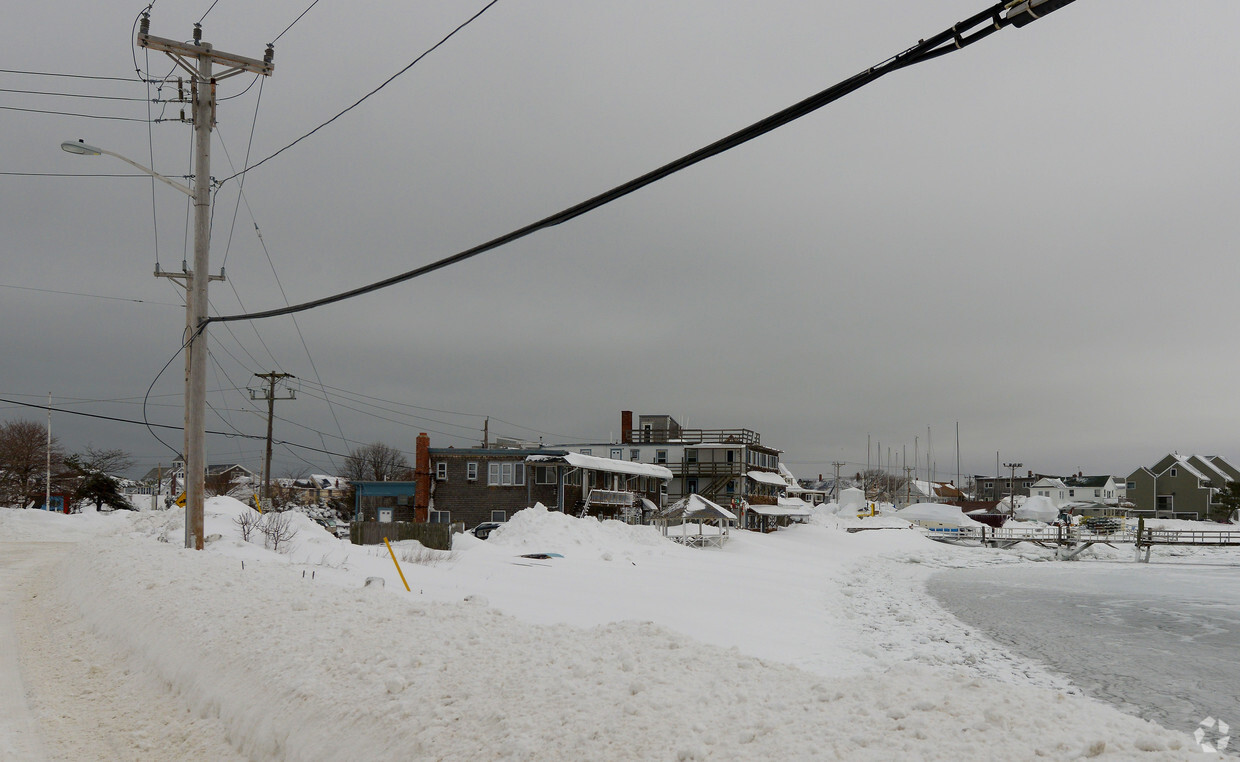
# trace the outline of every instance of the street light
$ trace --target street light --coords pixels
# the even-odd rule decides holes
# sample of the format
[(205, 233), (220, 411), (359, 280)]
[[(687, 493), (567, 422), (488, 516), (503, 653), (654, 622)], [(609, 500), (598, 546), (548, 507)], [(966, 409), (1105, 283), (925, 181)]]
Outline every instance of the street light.
[(79, 141), (62, 141), (61, 149), (71, 154), (89, 156), (106, 155), (114, 157), (184, 193), (194, 200), (195, 214), (194, 269), (183, 274), (186, 290), (186, 326), (185, 333), (186, 365), (185, 388), (185, 435), (184, 446), (186, 495), (185, 546), (191, 549), (202, 549), (204, 537), (205, 454), (205, 424), (207, 283), (214, 277), (209, 275), (209, 176), (206, 162), (200, 159), (193, 189), (164, 176), (120, 154)]
[(134, 167), (140, 171), (192, 197), (194, 191), (187, 186), (162, 175), (120, 154), (85, 143), (80, 138), (77, 142), (67, 141), (61, 143), (61, 149), (72, 154), (89, 156), (106, 155), (119, 159)]

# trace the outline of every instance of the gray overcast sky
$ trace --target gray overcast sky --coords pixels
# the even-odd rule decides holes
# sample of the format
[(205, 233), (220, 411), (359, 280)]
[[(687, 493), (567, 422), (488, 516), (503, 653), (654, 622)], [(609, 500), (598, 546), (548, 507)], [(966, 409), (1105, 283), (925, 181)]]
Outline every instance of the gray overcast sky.
[[(889, 75), (815, 114), (571, 222), (406, 285), (291, 317), (213, 327), (209, 428), (263, 434), (266, 424), (245, 392), (255, 373), (282, 370), (302, 380), (298, 400), (277, 403), (276, 437), (339, 453), (377, 439), (411, 452), (417, 431), (431, 431), (433, 447), (477, 444), (486, 414), (493, 434), (560, 440), (605, 440), (618, 433), (620, 410), (676, 415), (686, 426), (755, 428), (802, 477), (830, 471), (830, 461), (865, 462), (867, 437), (911, 458), (931, 427), (938, 476), (954, 477), (957, 421), (964, 473), (994, 473), (995, 453), (1042, 472), (1129, 472), (1173, 449), (1237, 457), (1234, 329), (1240, 104), (1235, 97), (1240, 4), (1222, 0), (1081, 0), (1026, 28), (1008, 28), (960, 52)], [(630, 179), (852, 75), (987, 7), (977, 1), (560, 2), (504, 0), (358, 108), (247, 175), (240, 205), (237, 180), (225, 184), (215, 205), (211, 267), (225, 265), (229, 282), (211, 284), (212, 311), (222, 315), (284, 306), (385, 278), (493, 238)], [(142, 178), (35, 177), (0, 174), (0, 396), (140, 420), (144, 393), (179, 347), (184, 316), (178, 289), (150, 273), (189, 259), (185, 197)], [(321, 0), (276, 43), (276, 75), (248, 89), (249, 75), (222, 82), (212, 173), (218, 179), (269, 155), (333, 116), (410, 62), (486, 3), (344, 3)], [(66, 155), (58, 143), (80, 137), (178, 177), (189, 173), (190, 127), (171, 120), (147, 126), (147, 104), (0, 92), (0, 173), (129, 173), (120, 161)], [(133, 46), (132, 26), (143, 5), (52, 0), (7, 8), (0, 69), (121, 77), (170, 71), (169, 58)], [(204, 19), (204, 39), (222, 50), (255, 58), (310, 2), (217, 2)], [(172, 455), (141, 427), (57, 415), (52, 426), (66, 447), (122, 446), (148, 467)], [(148, 98), (144, 84), (0, 73), (0, 88)], [(151, 34), (187, 40), (210, 0), (157, 0)], [(180, 424), (181, 358), (154, 383), (146, 414), (155, 423)], [(210, 437), (208, 459), (260, 465), (262, 443)], [(275, 473), (333, 470), (327, 455), (277, 449)], [(43, 412), (0, 403), (0, 417), (43, 420)], [(124, 116), (141, 121), (86, 119), (10, 108)], [(159, 435), (179, 450), (179, 431)]]

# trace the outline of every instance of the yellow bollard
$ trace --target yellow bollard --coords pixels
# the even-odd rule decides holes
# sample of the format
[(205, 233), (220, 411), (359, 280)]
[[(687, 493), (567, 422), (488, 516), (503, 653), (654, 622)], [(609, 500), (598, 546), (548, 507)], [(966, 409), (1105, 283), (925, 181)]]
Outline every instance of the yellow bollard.
[(384, 537), (384, 541), (391, 555), (393, 561), (396, 566), (399, 575), (406, 588), (407, 591), (411, 592), (410, 588), (405, 578), (389, 542), (388, 538)]

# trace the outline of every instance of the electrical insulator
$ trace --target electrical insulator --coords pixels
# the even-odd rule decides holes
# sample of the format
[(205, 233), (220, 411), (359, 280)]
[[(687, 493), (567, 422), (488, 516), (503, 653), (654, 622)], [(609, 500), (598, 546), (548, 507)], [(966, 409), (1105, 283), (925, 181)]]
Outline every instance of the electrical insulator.
[(268, 65), (272, 64), (274, 57), (274, 49), (273, 44), (268, 43), (264, 57), (264, 63), (268, 64)]
[(144, 12), (141, 17), (140, 28), (140, 35), (148, 35), (149, 31), (150, 21), (149, 12)]
[(179, 77), (177, 78), (178, 94), (178, 101), (183, 102), (185, 101), (184, 89), (183, 84), (183, 78)]
[(195, 44), (201, 44), (202, 34), (202, 29), (200, 23), (194, 23), (193, 39)]

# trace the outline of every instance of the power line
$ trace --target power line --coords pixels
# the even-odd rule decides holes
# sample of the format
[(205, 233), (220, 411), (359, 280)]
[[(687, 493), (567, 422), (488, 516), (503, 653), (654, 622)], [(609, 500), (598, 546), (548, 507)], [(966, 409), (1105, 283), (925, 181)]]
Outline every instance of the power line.
[[(75, 416), (128, 424), (178, 431), (184, 431), (183, 426), (150, 423), (150, 422), (89, 413), (50, 406), (31, 403), (26, 403), (0, 397), (0, 402), (28, 408), (32, 408)], [(340, 453), (287, 441), (273, 441), (281, 445), (343, 458), (348, 456)], [(265, 436), (247, 434), (236, 431), (231, 432), (207, 430), (207, 434), (222, 436), (232, 438), (240, 438), (265, 441)]]
[(138, 173), (132, 173), (128, 174), (122, 173), (111, 174), (105, 173), (64, 173), (30, 172), (0, 171), (0, 176), (57, 177), (86, 178), (128, 178), (149, 179), (149, 175)]
[(299, 15), (278, 35), (272, 40), (272, 45), (276, 42), (307, 14), (320, 0), (313, 0), (309, 6)]
[(142, 102), (146, 99), (121, 96), (110, 96), (74, 93), (67, 93), (59, 92), (4, 88), (0, 88), (0, 92), (9, 93), (63, 97), (69, 97), (86, 99), (119, 101), (138, 102)]
[(168, 306), (183, 307), (183, 305), (131, 298), (119, 297), (95, 294), (47, 289), (31, 287), (18, 286), (6, 284), (0, 284), (0, 288), (6, 288), (18, 290), (22, 290), (61, 295), (67, 295), (100, 299), (121, 301), (144, 304), (151, 304), (163, 306)]
[[(871, 83), (887, 73), (958, 50), (1012, 23), (1014, 19), (1001, 17), (1008, 3), (1000, 3), (876, 65), (725, 137), (594, 197), (485, 243), (395, 276), (364, 286), (296, 305), (255, 313), (209, 318), (207, 322), (225, 322), (237, 320), (252, 320), (292, 314), (360, 296), (423, 276), (508, 244), (544, 229), (562, 224), (621, 198), (662, 179), (759, 137), (815, 111)], [(964, 36), (968, 30), (985, 23), (980, 30)]]
[(88, 114), (49, 110), (36, 109), (6, 106), (0, 106), (0, 109), (23, 112), (66, 116), (104, 120), (139, 122), (144, 122), (148, 120), (137, 118)]
[(453, 36), (471, 23), (496, 4), (500, 0), (491, 0), (488, 4), (445, 36), (441, 40), (418, 56), (414, 60), (357, 101), (326, 121), (282, 148), (253, 165), (244, 168), (233, 175), (224, 179), (221, 184), (251, 171), (316, 133), (356, 107), (406, 72), (432, 52), (444, 44)]
[(129, 77), (117, 77), (75, 74), (57, 73), (37, 71), (5, 69), (0, 69), (0, 73), (40, 76), (59, 78), (72, 78), (94, 80), (133, 82), (133, 79)]

